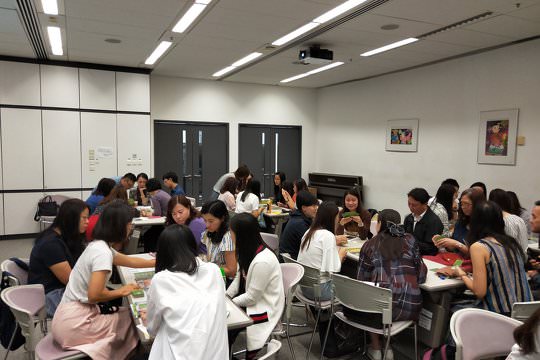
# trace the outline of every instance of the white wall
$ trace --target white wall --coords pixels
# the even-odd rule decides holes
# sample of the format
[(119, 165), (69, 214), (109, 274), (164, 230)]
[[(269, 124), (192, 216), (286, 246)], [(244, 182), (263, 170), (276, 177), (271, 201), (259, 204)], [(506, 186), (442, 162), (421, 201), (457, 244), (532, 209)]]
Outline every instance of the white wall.
[(302, 125), (302, 176), (307, 178), (307, 173), (315, 167), (314, 148), (316, 109), (316, 90), (284, 88), (272, 86), (221, 82), (157, 76), (151, 76), (150, 80), (151, 88), (151, 117), (155, 120), (170, 120), (220, 122), (229, 123), (229, 168), (234, 171), (238, 165), (238, 124)]
[[(316, 159), (316, 170), (334, 173), (355, 174), (364, 176), (366, 205), (378, 209), (392, 207), (404, 214), (408, 212), (406, 194), (414, 186), (424, 187), (433, 195), (442, 180), (449, 177), (457, 178), (462, 190), (475, 181), (485, 181), (489, 190), (498, 187), (517, 192), (523, 207), (530, 208), (535, 200), (540, 199), (540, 172), (538, 168), (540, 121), (540, 40), (521, 44), (409, 71), (319, 90)], [(516, 166), (477, 164), (477, 144), (480, 111), (506, 109), (519, 108), (519, 125), (518, 134), (526, 136), (526, 145), (517, 147)], [(385, 152), (385, 132), (387, 119), (419, 118), (418, 153)]]

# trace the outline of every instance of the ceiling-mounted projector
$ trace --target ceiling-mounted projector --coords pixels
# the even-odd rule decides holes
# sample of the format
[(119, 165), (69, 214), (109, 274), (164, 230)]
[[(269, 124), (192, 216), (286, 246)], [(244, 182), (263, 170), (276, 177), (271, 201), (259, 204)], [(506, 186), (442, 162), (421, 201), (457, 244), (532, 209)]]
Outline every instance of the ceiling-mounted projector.
[(299, 57), (300, 62), (304, 64), (325, 64), (330, 63), (333, 59), (333, 52), (327, 49), (321, 49), (320, 46), (315, 45), (306, 50), (300, 50)]

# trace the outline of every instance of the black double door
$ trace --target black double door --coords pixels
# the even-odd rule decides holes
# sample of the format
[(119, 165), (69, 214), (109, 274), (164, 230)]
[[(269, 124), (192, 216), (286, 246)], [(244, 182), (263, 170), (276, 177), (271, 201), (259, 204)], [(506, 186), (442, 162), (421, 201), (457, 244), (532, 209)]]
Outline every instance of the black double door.
[(276, 171), (281, 171), (285, 173), (288, 181), (293, 181), (301, 176), (301, 127), (286, 127), (266, 125), (265, 126), (240, 124), (239, 127), (239, 164), (245, 164), (249, 167), (255, 178), (261, 182), (261, 191), (265, 197), (273, 196), (274, 186), (273, 178)]
[(155, 176), (161, 178), (167, 171), (173, 171), (178, 174), (180, 184), (185, 190), (187, 195), (196, 198), (199, 207), (212, 191), (213, 186), (220, 176), (228, 171), (228, 124), (212, 124), (163, 121), (155, 120), (154, 125), (154, 156)]

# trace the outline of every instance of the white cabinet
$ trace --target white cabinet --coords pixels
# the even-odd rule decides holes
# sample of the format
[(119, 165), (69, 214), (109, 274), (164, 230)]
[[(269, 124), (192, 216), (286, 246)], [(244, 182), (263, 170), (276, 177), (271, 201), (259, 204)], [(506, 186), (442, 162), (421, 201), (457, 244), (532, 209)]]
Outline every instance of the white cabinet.
[(78, 69), (69, 67), (57, 66), (41, 65), (41, 100), (42, 106), (51, 107), (79, 108), (79, 86)]
[[(82, 191), (82, 195), (81, 199), (84, 201), (86, 201), (87, 198), (91, 195), (92, 191), (88, 191), (84, 190), (86, 191)], [(97, 184), (96, 185), (97, 187)]]
[(81, 199), (81, 191), (63, 191), (61, 192), (45, 192), (43, 193), (43, 197), (44, 197), (48, 195), (54, 196), (52, 195), (61, 195), (71, 198)]
[(118, 174), (121, 175), (130, 172), (136, 175), (141, 172), (149, 173), (150, 167), (150, 115), (145, 115), (117, 114), (118, 150)]
[(36, 210), (38, 201), (44, 196), (41, 192), (34, 192), (30, 193), (8, 193), (4, 194), (5, 235), (35, 233), (39, 232), (39, 223), (33, 220)]
[(80, 87), (80, 108), (85, 109), (112, 110), (116, 110), (115, 72), (111, 71), (107, 71), (87, 69), (79, 69)]
[(44, 110), (42, 114), (43, 124), (43, 151), (44, 173), (44, 189), (59, 188), (81, 188), (81, 170), (80, 113), (71, 111), (50, 111)]
[(6, 62), (0, 61), (0, 103), (12, 105), (21, 105), (40, 106), (40, 80), (39, 65), (35, 64), (12, 62)]
[(102, 177), (111, 177), (117, 175), (117, 157), (116, 134), (116, 114), (90, 113), (81, 113), (81, 118), (82, 178), (83, 187), (95, 187)]
[(117, 111), (127, 111), (150, 112), (150, 92), (149, 75), (143, 74), (124, 73), (116, 72), (116, 85), (117, 107)]
[(42, 189), (43, 185), (42, 139), (41, 122), (41, 110), (17, 109), (3, 108), (0, 115), (1, 123), (2, 163), (4, 190), (38, 189)]

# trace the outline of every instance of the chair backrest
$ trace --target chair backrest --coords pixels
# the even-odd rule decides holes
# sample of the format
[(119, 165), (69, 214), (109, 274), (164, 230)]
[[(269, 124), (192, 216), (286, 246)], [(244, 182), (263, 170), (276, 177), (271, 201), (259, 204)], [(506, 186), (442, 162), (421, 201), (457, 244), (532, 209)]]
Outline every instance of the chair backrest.
[(281, 254), (286, 264), (287, 263), (291, 263), (296, 264), (302, 267), (304, 271), (304, 273), (298, 284), (300, 285), (300, 287), (313, 289), (313, 294), (315, 298), (320, 298), (321, 294), (320, 288), (321, 280), (321, 274), (320, 270), (301, 263), (293, 259), (287, 254)]
[(332, 274), (332, 279), (334, 290), (334, 296), (340, 303), (351, 309), (364, 312), (374, 313), (378, 313), (382, 314), (382, 324), (387, 325), (392, 324), (392, 293), (390, 289), (382, 288), (369, 283), (357, 280), (338, 274)]
[(457, 311), (452, 317), (450, 323), (450, 330), (456, 344), (456, 360), (471, 360), (483, 357), (488, 357), (505, 356), (509, 354), (514, 343), (513, 332), (515, 328), (522, 324), (520, 321), (511, 318), (500, 314), (485, 310), (473, 308), (468, 308)]
[[(8, 272), (13, 276), (10, 276), (10, 286), (19, 285), (26, 285), (28, 277), (28, 272), (18, 266), (13, 260), (7, 259), (2, 262), (0, 266), (2, 271)], [(29, 259), (20, 259), (27, 264), (29, 264)]]
[(26, 338), (31, 337), (34, 331), (34, 325), (36, 320), (44, 321), (46, 319), (45, 296), (44, 288), (42, 284), (34, 284), (32, 285), (23, 285), (10, 287), (3, 290), (0, 294), (1, 298), (10, 309), (21, 328), (21, 332)]
[(513, 304), (511, 316), (512, 318), (523, 322), (527, 320), (534, 312), (540, 308), (540, 301), (534, 301), (530, 302), (516, 302)]
[(268, 343), (267, 347), (267, 351), (262, 357), (258, 358), (259, 360), (268, 359), (272, 356), (276, 354), (281, 348), (282, 345), (280, 341), (273, 339)]
[(279, 246), (279, 238), (277, 235), (268, 233), (261, 233), (262, 238), (263, 240), (270, 249), (275, 252), (278, 250)]

